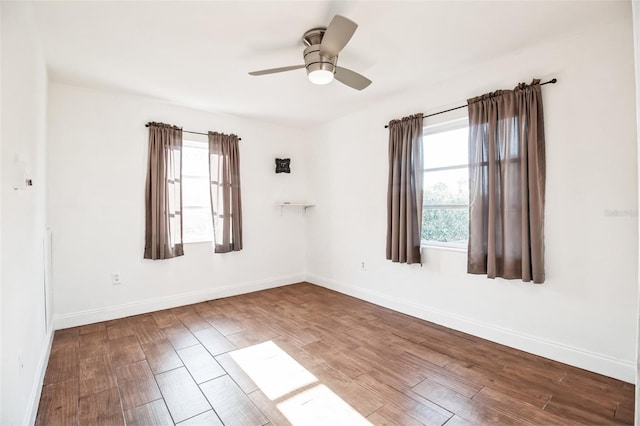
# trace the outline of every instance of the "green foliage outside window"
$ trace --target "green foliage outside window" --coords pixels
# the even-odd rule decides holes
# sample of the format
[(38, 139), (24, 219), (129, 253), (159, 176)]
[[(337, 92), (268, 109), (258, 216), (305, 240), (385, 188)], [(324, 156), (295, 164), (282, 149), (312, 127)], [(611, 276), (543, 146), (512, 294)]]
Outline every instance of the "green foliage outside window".
[[(423, 219), (422, 240), (444, 242), (465, 242), (468, 238), (468, 207), (462, 208), (423, 208)], [(451, 188), (441, 181), (425, 188), (424, 193), (424, 206), (451, 205), (466, 205), (469, 203), (467, 182), (460, 182), (456, 188)]]

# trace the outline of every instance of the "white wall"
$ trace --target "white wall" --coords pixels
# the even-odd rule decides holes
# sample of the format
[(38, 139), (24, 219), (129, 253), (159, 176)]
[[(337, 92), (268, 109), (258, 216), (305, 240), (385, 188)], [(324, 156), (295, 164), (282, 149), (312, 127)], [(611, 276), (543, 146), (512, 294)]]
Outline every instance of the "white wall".
[[(640, 87), (640, 4), (635, 0), (632, 4), (633, 23), (634, 45), (635, 71), (636, 114), (637, 137), (638, 159), (640, 165), (640, 95), (639, 91)], [(635, 383), (636, 387), (635, 402), (635, 413), (640, 413), (640, 324), (640, 305), (637, 314), (637, 328), (636, 345), (637, 349), (636, 356), (636, 376)], [(640, 425), (640, 416), (636, 414), (635, 419), (635, 425)], [(638, 277), (638, 282), (640, 286), (640, 277)], [(637, 178), (640, 180), (640, 173)], [(639, 292), (639, 301), (640, 299), (640, 290)]]
[[(55, 83), (51, 83), (49, 92), (48, 211), (53, 237), (53, 275), (56, 293), (55, 301), (56, 327), (60, 328), (200, 301), (304, 280), (305, 238), (305, 218), (300, 211), (286, 209), (281, 216), (277, 201), (304, 199), (306, 179), (301, 132), (262, 124), (246, 119), (205, 113), (141, 97)], [(214, 254), (210, 243), (186, 244), (184, 257), (159, 261), (144, 260), (144, 195), (147, 161), (148, 132), (144, 125), (149, 121), (162, 121), (200, 132), (211, 130), (237, 134), (243, 139), (240, 143), (244, 241), (243, 251), (226, 254)], [(291, 157), (292, 171), (291, 175), (274, 173), (276, 157)], [(111, 272), (121, 272), (123, 285), (111, 285)]]
[[(636, 144), (631, 6), (615, 21), (590, 28), (587, 33), (573, 34), (517, 50), (508, 56), (485, 62), (450, 77), (447, 81), (426, 81), (423, 88), (382, 100), (369, 108), (321, 127), (315, 134), (309, 154), (309, 189), (318, 204), (308, 217), (308, 275), (309, 281), (433, 321), (551, 358), (633, 382), (635, 374), (635, 341), (637, 321), (638, 259)], [(546, 260), (546, 283), (541, 285), (466, 275), (466, 253), (433, 249), (423, 251), (423, 267), (394, 264), (385, 259), (387, 160), (388, 133), (383, 127), (389, 120), (418, 112), (430, 113), (465, 103), (467, 98), (501, 88), (512, 88), (520, 81), (530, 82), (534, 76), (546, 80), (556, 76), (560, 83), (543, 87), (547, 145)], [(460, 114), (439, 115), (438, 120), (458, 118)], [(607, 215), (617, 209), (623, 216)], [(367, 270), (359, 270), (363, 260)]]
[[(35, 25), (30, 4), (15, 2), (1, 2), (1, 32), (2, 72), (1, 81), (0, 222), (1, 344), (1, 372), (2, 396), (0, 408), (0, 424), (4, 425), (33, 423), (38, 401), (51, 338), (45, 327), (43, 240), (45, 229), (45, 148), (47, 77), (45, 65), (39, 42), (35, 35)], [(17, 191), (12, 188), (12, 176), (16, 157), (25, 163), (34, 183), (30, 189)]]

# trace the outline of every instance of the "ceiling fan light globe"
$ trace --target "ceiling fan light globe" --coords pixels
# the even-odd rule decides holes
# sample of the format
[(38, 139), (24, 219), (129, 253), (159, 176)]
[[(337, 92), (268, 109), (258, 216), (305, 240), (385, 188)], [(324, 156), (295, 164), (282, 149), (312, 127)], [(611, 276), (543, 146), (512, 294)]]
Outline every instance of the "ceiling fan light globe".
[(314, 70), (308, 73), (308, 77), (310, 81), (314, 84), (319, 85), (324, 85), (330, 83), (334, 78), (334, 73), (331, 71), (322, 69)]

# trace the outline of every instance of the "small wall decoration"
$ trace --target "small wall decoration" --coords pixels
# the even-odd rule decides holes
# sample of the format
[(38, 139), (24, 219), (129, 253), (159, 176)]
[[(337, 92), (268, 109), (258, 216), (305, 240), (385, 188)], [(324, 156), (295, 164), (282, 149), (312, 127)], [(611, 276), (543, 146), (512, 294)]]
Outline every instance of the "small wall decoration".
[(275, 172), (278, 173), (290, 173), (290, 160), (289, 158), (283, 159), (276, 158), (275, 161), (276, 167)]

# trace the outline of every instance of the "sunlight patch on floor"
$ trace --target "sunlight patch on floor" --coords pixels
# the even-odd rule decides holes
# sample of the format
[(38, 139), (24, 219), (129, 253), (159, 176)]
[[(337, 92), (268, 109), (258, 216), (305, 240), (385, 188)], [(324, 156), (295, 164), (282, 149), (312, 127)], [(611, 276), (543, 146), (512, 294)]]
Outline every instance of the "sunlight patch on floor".
[(288, 394), (318, 381), (316, 377), (308, 371), (272, 341), (269, 341), (231, 352), (230, 356), (245, 372), (269, 399), (274, 401)]
[(294, 425), (346, 425), (350, 426), (365, 425), (372, 425), (365, 418), (326, 386), (324, 385), (319, 385), (299, 393), (276, 405), (281, 412)]
[(278, 409), (293, 425), (372, 425), (363, 416), (325, 385), (321, 384), (316, 377), (272, 341), (268, 341), (228, 353), (231, 357), (244, 371), (270, 400), (275, 402)]

